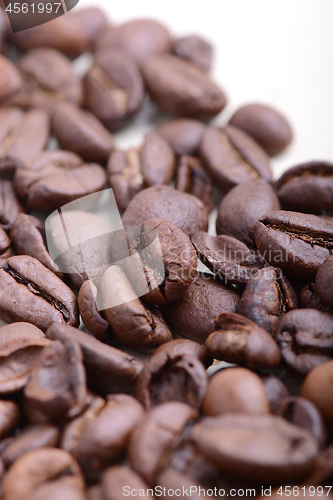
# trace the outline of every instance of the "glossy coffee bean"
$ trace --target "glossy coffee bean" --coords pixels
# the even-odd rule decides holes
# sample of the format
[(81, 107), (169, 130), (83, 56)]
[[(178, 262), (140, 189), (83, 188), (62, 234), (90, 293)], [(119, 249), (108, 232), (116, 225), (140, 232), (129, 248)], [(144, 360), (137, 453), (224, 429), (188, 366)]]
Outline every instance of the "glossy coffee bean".
[(0, 55), (0, 102), (1, 106), (9, 103), (13, 100), (20, 90), (22, 85), (22, 81), (19, 72), (12, 62), (8, 58), (1, 54)]
[(333, 384), (333, 360), (331, 360), (318, 366), (312, 370), (310, 372), (304, 380), (301, 391), (301, 396), (310, 400), (317, 406), (324, 416), (325, 420), (331, 428), (333, 425), (333, 409), (332, 405), (333, 391), (332, 392)]
[(210, 333), (214, 323), (214, 319), (222, 312), (237, 312), (237, 310), (240, 298), (236, 290), (230, 286), (223, 285), (216, 281), (212, 275), (202, 273), (198, 273), (193, 282), (180, 299), (167, 305), (162, 307), (163, 314), (167, 322), (171, 329), (180, 335), (203, 344)]
[(333, 256), (331, 256), (320, 266), (317, 272), (315, 279), (315, 283), (316, 291), (320, 299), (331, 308), (333, 308)]
[(227, 192), (236, 185), (261, 179), (270, 182), (272, 178), (272, 173), (270, 167), (269, 158), (265, 151), (249, 136), (244, 132), (230, 125), (224, 128), (208, 127), (204, 133), (199, 148), (199, 154), (209, 174), (212, 178), (222, 190)]
[(333, 315), (319, 311), (315, 309), (295, 309), (284, 316), (281, 321), (277, 332), (276, 339), (281, 351), (282, 360), (291, 368), (300, 374), (305, 375), (317, 366), (330, 360), (333, 356)]
[(267, 152), (270, 156), (274, 156), (282, 152), (292, 142), (292, 133), (290, 125), (284, 116), (277, 110), (269, 106), (261, 104), (247, 104), (238, 109), (231, 118), (229, 122), (230, 124), (243, 130), (254, 138)]
[(173, 49), (176, 55), (183, 59), (187, 60), (191, 62), (200, 68), (204, 71), (208, 71), (211, 69), (213, 53), (213, 48), (211, 44), (200, 36), (198, 35), (189, 35), (184, 37), (176, 39), (174, 43)]
[(274, 413), (281, 400), (287, 396), (289, 396), (289, 391), (284, 383), (276, 376), (270, 373), (262, 372), (257, 372), (262, 381), (264, 385), (265, 390), (267, 394), (272, 414)]
[(149, 219), (154, 218), (164, 219), (171, 222), (180, 228), (189, 236), (200, 230), (207, 230), (208, 226), (208, 217), (202, 202), (195, 197), (186, 193), (182, 193), (168, 186), (155, 186), (146, 189), (137, 194), (129, 204), (123, 216), (122, 221), (124, 226), (139, 226)]
[(275, 265), (293, 276), (305, 279), (313, 279), (319, 267), (323, 263), (333, 250), (333, 224), (330, 223), (316, 216), (294, 212), (282, 211), (276, 211), (262, 217), (256, 224), (254, 233), (256, 244), (261, 254), (271, 265)]
[(272, 187), (263, 180), (257, 180), (234, 187), (222, 200), (218, 208), (218, 212), (216, 224), (217, 235), (222, 234), (236, 238), (251, 248), (255, 247), (254, 234), (254, 227), (257, 221), (264, 215), (270, 212), (280, 209), (279, 201)]
[(97, 118), (89, 112), (69, 103), (63, 103), (56, 106), (52, 120), (52, 125), (53, 131), (61, 147), (79, 154), (84, 160), (88, 161), (105, 162), (109, 156), (114, 147), (113, 139), (111, 135), (103, 126)]
[(214, 416), (226, 413), (236, 413), (257, 414), (267, 414), (270, 410), (267, 395), (263, 384), (259, 376), (247, 369), (238, 367), (223, 369), (213, 375), (209, 381), (202, 408), (205, 415)]
[(322, 301), (316, 292), (316, 288), (315, 283), (308, 283), (302, 287), (299, 297), (299, 303), (301, 308), (310, 308), (317, 309), (324, 312), (328, 312), (333, 314), (333, 308), (323, 302)]
[(73, 12), (73, 16), (79, 23), (82, 27), (91, 47), (93, 47), (98, 37), (102, 31), (106, 28), (107, 24), (107, 17), (101, 8), (95, 7), (88, 7), (82, 8)]
[(19, 406), (15, 402), (11, 401), (1, 400), (0, 403), (0, 437), (1, 439), (5, 438), (13, 433), (15, 429), (19, 422), (21, 415)]
[(78, 316), (77, 301), (73, 292), (55, 274), (45, 267), (35, 258), (25, 255), (12, 257), (3, 261), (0, 266), (0, 295), (1, 299), (0, 318), (9, 323), (20, 321), (25, 321), (33, 324), (44, 331), (54, 322), (65, 323), (69, 325), (78, 326)]
[(206, 340), (205, 345), (208, 352), (216, 358), (228, 362), (246, 366), (252, 369), (258, 369), (269, 368), (278, 365), (280, 361), (280, 352), (276, 343), (268, 332), (249, 319), (234, 313), (221, 313), (214, 321), (213, 331)]
[(160, 346), (151, 354), (150, 359), (151, 360), (155, 358), (155, 356), (162, 352), (171, 357), (180, 356), (189, 356), (197, 358), (207, 368), (213, 363), (213, 359), (203, 346), (198, 343), (188, 339), (174, 339)]
[(238, 311), (242, 315), (253, 321), (258, 325), (268, 331), (271, 335), (275, 336), (280, 321), (287, 312), (298, 307), (298, 302), (296, 293), (289, 281), (285, 277), (278, 268), (270, 267), (260, 270), (254, 274), (247, 284), (242, 296)]
[(154, 56), (146, 60), (142, 67), (143, 77), (147, 88), (152, 98), (162, 110), (170, 114), (185, 117), (201, 118), (214, 116), (220, 112), (226, 105), (226, 97), (222, 90), (203, 71), (193, 64), (173, 55), (168, 54), (161, 56)]
[(276, 183), (277, 193), (284, 209), (301, 212), (319, 214), (324, 211), (328, 211), (333, 209), (333, 201), (332, 197), (333, 189), (333, 164), (328, 162), (320, 161), (313, 161), (293, 167), (287, 170)]
[(98, 311), (96, 303), (98, 292), (98, 290), (94, 283), (90, 280), (86, 280), (81, 286), (79, 290), (78, 303), (79, 311), (83, 322), (88, 331), (96, 338), (101, 341), (106, 341), (108, 333), (110, 332), (110, 328), (109, 323), (105, 320), (100, 311)]
[(192, 155), (196, 153), (206, 127), (205, 124), (198, 120), (187, 118), (183, 118), (166, 122), (158, 127), (157, 131), (171, 146), (175, 154), (179, 156), (186, 155)]
[(202, 201), (205, 206), (207, 211), (211, 212), (214, 208), (213, 184), (209, 176), (203, 167), (199, 159), (193, 156), (181, 156), (179, 162), (177, 169), (175, 189), (195, 196)]

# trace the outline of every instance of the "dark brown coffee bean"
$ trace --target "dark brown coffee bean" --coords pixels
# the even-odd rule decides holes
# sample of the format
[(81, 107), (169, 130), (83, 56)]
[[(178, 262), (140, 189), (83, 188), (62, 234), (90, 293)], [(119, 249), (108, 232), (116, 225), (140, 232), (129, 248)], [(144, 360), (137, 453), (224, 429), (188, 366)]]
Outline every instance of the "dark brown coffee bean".
[(331, 426), (333, 426), (333, 408), (332, 404), (333, 392), (333, 360), (331, 360), (318, 366), (312, 370), (310, 372), (304, 380), (301, 390), (301, 396), (310, 400), (317, 406), (324, 416), (327, 423)]
[(55, 323), (46, 331), (46, 336), (53, 340), (59, 340), (64, 343), (68, 340), (73, 339), (77, 341), (82, 349), (84, 364), (87, 371), (88, 382), (104, 393), (128, 391), (131, 387), (144, 366), (143, 362), (132, 356), (115, 348), (108, 346), (82, 331), (67, 326)]
[(173, 358), (177, 356), (189, 356), (197, 358), (207, 368), (213, 363), (213, 359), (203, 346), (198, 343), (188, 339), (174, 339), (160, 346), (152, 353), (150, 357), (150, 361), (154, 359), (156, 355), (162, 352), (169, 356)]
[(270, 212), (280, 209), (279, 201), (272, 187), (263, 180), (258, 180), (252, 182), (241, 184), (233, 188), (222, 200), (219, 206), (216, 224), (217, 235), (224, 234), (236, 238), (244, 243), (251, 248), (255, 247), (254, 236), (254, 227), (257, 221), (264, 215)]
[(9, 446), (8, 445), (1, 455), (7, 469), (18, 459), (24, 454), (32, 450), (44, 447), (55, 447), (58, 443), (60, 435), (60, 430), (57, 426), (50, 424), (41, 424), (37, 425), (29, 425), (17, 435)]
[(42, 331), (29, 323), (19, 322), (0, 327), (0, 357), (2, 369), (0, 373), (0, 394), (9, 394), (17, 391), (23, 388), (28, 382), (32, 371), (36, 363), (43, 348), (50, 343), (49, 339), (46, 339)]
[(76, 154), (70, 151), (56, 150), (45, 150), (35, 154), (25, 156), (24, 166), (32, 170), (39, 170), (44, 167), (49, 166), (59, 167), (70, 170), (83, 165), (84, 163), (82, 159)]
[(63, 344), (58, 341), (51, 342), (50, 345), (44, 348), (31, 373), (30, 379), (24, 390), (24, 394), (29, 420), (38, 422), (40, 417), (44, 420), (59, 422), (65, 421), (73, 418), (80, 414), (85, 406), (87, 394), (86, 387), (86, 375), (82, 360), (82, 353), (79, 344), (74, 340), (70, 340)]
[(64, 450), (49, 447), (45, 447), (30, 451), (21, 456), (10, 468), (5, 477), (3, 483), (3, 496), (4, 500), (25, 500), (43, 486), (54, 484), (55, 480), (59, 484), (77, 489), (82, 492), (84, 491), (85, 483), (82, 473), (74, 457)]
[(315, 282), (316, 291), (320, 299), (331, 308), (333, 308), (333, 256), (331, 256), (320, 266), (318, 270), (316, 275)]
[(21, 213), (23, 214), (18, 215), (12, 226), (10, 234), (12, 245), (16, 255), (29, 255), (37, 259), (46, 267), (55, 273), (59, 277), (63, 276), (58, 266), (51, 258), (47, 250), (45, 240), (45, 228), (43, 223), (33, 216)]
[(297, 396), (287, 396), (280, 401), (274, 413), (285, 418), (290, 422), (302, 428), (309, 430), (317, 441), (321, 448), (325, 446), (326, 438), (326, 430), (323, 418), (316, 406), (310, 400)]
[(200, 230), (207, 230), (208, 226), (208, 217), (202, 202), (195, 197), (186, 193), (182, 193), (168, 186), (154, 186), (138, 193), (129, 204), (123, 216), (122, 221), (124, 226), (140, 226), (149, 219), (154, 218), (160, 218), (171, 222), (180, 228), (190, 237), (196, 232)]
[(333, 308), (323, 302), (319, 297), (316, 291), (315, 283), (308, 283), (302, 287), (299, 297), (299, 303), (301, 308), (310, 308), (317, 309), (324, 312), (328, 312), (333, 314)]
[(19, 50), (26, 51), (38, 47), (49, 47), (60, 51), (70, 58), (75, 59), (88, 49), (88, 38), (82, 25), (74, 16), (62, 16), (58, 18), (48, 22), (47, 25), (43, 24), (30, 29), (19, 32), (11, 35), (12, 40)]
[(75, 420), (69, 423), (63, 433), (61, 446), (69, 452), (77, 459), (79, 464), (87, 475), (91, 477), (95, 475), (106, 467), (114, 463), (122, 457), (126, 449), (131, 432), (137, 427), (144, 415), (144, 410), (140, 403), (131, 396), (124, 394), (109, 395), (107, 402), (97, 413), (84, 415), (79, 417), (77, 423)]
[(45, 267), (35, 258), (28, 256), (16, 256), (2, 261), (0, 268), (0, 318), (8, 323), (19, 321), (25, 321), (33, 324), (44, 331), (54, 322), (58, 322), (78, 326), (78, 316), (77, 301), (74, 294), (55, 274)]
[(96, 338), (104, 343), (107, 339), (108, 334), (110, 334), (110, 328), (109, 324), (98, 310), (96, 304), (98, 289), (91, 280), (86, 280), (81, 286), (79, 290), (78, 303), (79, 311), (83, 322), (88, 331)]
[(333, 224), (330, 223), (316, 216), (294, 212), (282, 211), (276, 211), (262, 217), (256, 224), (254, 233), (256, 244), (263, 258), (271, 264), (281, 268), (293, 276), (305, 279), (313, 279), (319, 267), (323, 263), (333, 250)]
[(221, 313), (214, 321), (213, 331), (206, 340), (205, 345), (208, 352), (218, 359), (228, 362), (246, 366), (252, 369), (260, 369), (269, 368), (278, 365), (280, 361), (280, 353), (276, 343), (268, 332), (249, 319), (234, 313)]
[(107, 24), (107, 18), (103, 10), (95, 6), (91, 7), (82, 8), (77, 11), (75, 10), (72, 17), (81, 24), (85, 34), (89, 41), (91, 47), (93, 47), (98, 37), (102, 31), (106, 28)]
[(282, 399), (289, 395), (289, 391), (284, 383), (277, 377), (269, 373), (261, 372), (257, 372), (263, 383), (267, 394), (272, 414), (273, 413)]
[(8, 58), (1, 54), (0, 55), (0, 106), (10, 103), (20, 90), (22, 85), (22, 80), (18, 70), (14, 65)]
[(207, 387), (207, 376), (205, 368), (201, 362), (193, 356), (175, 353), (166, 350), (153, 355), (149, 360), (138, 377), (135, 384), (134, 395), (144, 406), (148, 410), (155, 406), (168, 401), (180, 401), (186, 403), (195, 408), (199, 409), (205, 395)]
[(125, 52), (115, 48), (101, 50), (96, 55), (95, 64), (85, 77), (84, 81), (86, 96), (86, 106), (95, 116), (109, 128), (115, 129), (122, 125), (125, 119), (133, 115), (140, 107), (143, 100), (144, 90), (142, 77), (138, 67), (134, 60)]
[(280, 178), (276, 184), (277, 193), (284, 209), (307, 213), (319, 214), (323, 211), (333, 210), (333, 164), (328, 162), (318, 161), (311, 162), (302, 164), (287, 170)]
[(281, 321), (277, 332), (276, 339), (281, 351), (282, 360), (291, 368), (300, 374), (305, 375), (317, 366), (330, 360), (333, 356), (333, 315), (319, 311), (315, 309), (295, 309), (284, 316)]
[(199, 154), (208, 172), (212, 178), (222, 190), (228, 191), (236, 185), (261, 179), (270, 182), (272, 177), (268, 154), (249, 136), (241, 130), (231, 126), (222, 128), (208, 127), (204, 133), (199, 148)]
[(243, 130), (257, 141), (267, 152), (270, 156), (274, 156), (282, 152), (292, 141), (292, 132), (289, 124), (285, 117), (277, 110), (269, 106), (255, 103), (257, 104), (247, 104), (238, 109), (231, 118), (229, 122), (230, 124)]
[(242, 296), (238, 311), (242, 315), (253, 321), (258, 325), (268, 331), (274, 337), (282, 317), (290, 310), (297, 308), (298, 304), (297, 296), (292, 286), (289, 282), (279, 270), (273, 267), (269, 267), (261, 270), (254, 274), (247, 284)]
[(67, 101), (80, 106), (83, 100), (83, 88), (79, 77), (75, 75), (69, 60), (60, 52), (51, 48), (37, 48), (30, 51), (19, 61), (18, 66), (21, 72), (23, 81), (23, 86), (20, 93), (15, 99), (15, 103), (24, 108), (40, 108), (51, 114), (55, 105), (62, 101)]
[(0, 258), (7, 258), (11, 256), (11, 247), (10, 249), (11, 242), (7, 234), (1, 226), (0, 229)]
[(19, 422), (21, 416), (19, 406), (15, 402), (11, 401), (1, 400), (0, 403), (0, 439), (6, 438), (7, 436), (12, 434)]
[(214, 323), (214, 319), (222, 312), (237, 312), (237, 310), (240, 298), (236, 290), (230, 286), (222, 285), (216, 281), (212, 275), (201, 273), (197, 273), (196, 277), (190, 286), (179, 300), (162, 307), (162, 311), (165, 318), (171, 329), (181, 335), (203, 344), (210, 333)]
[(189, 35), (184, 37), (176, 39), (174, 43), (173, 49), (176, 55), (182, 58), (191, 62), (200, 68), (204, 71), (208, 71), (211, 69), (213, 53), (213, 49), (212, 45), (200, 36), (196, 35)]
[(100, 483), (98, 483), (94, 485), (89, 487), (87, 491), (87, 500), (105, 500), (104, 495), (103, 495)]
[(197, 157), (191, 156), (181, 156), (177, 169), (175, 189), (195, 196), (200, 199), (205, 206), (207, 211), (210, 212), (214, 209), (213, 185), (211, 179), (205, 170), (204, 170), (200, 161)]
[(117, 466), (111, 467), (104, 471), (102, 476), (101, 487), (103, 496), (103, 500), (123, 500), (123, 497), (132, 492), (139, 492), (141, 498), (153, 500), (154, 499), (153, 494), (149, 492), (149, 488), (148, 486), (139, 475), (129, 468), (124, 466)]
[(78, 154), (87, 161), (105, 162), (109, 156), (114, 147), (113, 139), (111, 135), (102, 125), (97, 118), (89, 112), (69, 103), (63, 103), (56, 106), (52, 120), (52, 125), (54, 133), (61, 147), (74, 152)]
[(101, 281), (101, 297), (104, 308), (104, 315), (111, 326), (114, 335), (121, 343), (130, 348), (145, 352), (148, 352), (162, 344), (172, 339), (172, 335), (160, 312), (157, 308), (148, 308), (143, 305), (137, 295), (134, 291), (128, 279), (120, 267), (113, 265), (106, 270)]
[(203, 134), (206, 128), (205, 124), (198, 120), (186, 118), (173, 120), (160, 125), (157, 129), (157, 132), (168, 142), (173, 150), (175, 155), (192, 155), (196, 153)]
[(0, 227), (5, 231), (9, 232), (13, 223), (20, 214), (24, 212), (24, 209), (15, 194), (12, 182), (8, 180), (0, 180)]
[[(196, 275), (197, 263), (196, 251), (189, 238), (181, 229), (170, 222), (159, 218), (148, 219), (137, 231), (130, 249), (131, 258), (126, 264), (127, 272), (135, 290), (142, 299), (149, 304), (162, 305), (179, 299), (191, 284)], [(141, 250), (145, 248), (156, 245), (156, 241), (159, 246), (155, 257), (153, 249), (151, 258), (145, 262), (144, 273), (142, 271)], [(158, 252), (163, 260), (164, 267), (157, 265)], [(147, 280), (149, 291), (143, 295), (139, 292), (147, 288)]]
[(102, 190), (106, 184), (106, 174), (104, 170), (100, 165), (94, 164), (86, 164), (77, 168), (67, 169), (51, 165), (47, 165), (35, 170), (24, 168), (17, 170), (14, 180), (15, 189), (19, 197), (24, 200), (29, 209), (48, 213), (48, 214), (56, 210), (70, 202), (82, 197)]
[(270, 409), (267, 395), (262, 382), (259, 377), (248, 369), (237, 367), (238, 368), (223, 369), (213, 375), (209, 381), (202, 408), (205, 415), (213, 416), (228, 413), (242, 413), (259, 415), (269, 413)]
[(131, 436), (128, 449), (128, 459), (133, 470), (139, 474), (149, 485), (153, 484), (155, 478), (164, 464), (165, 459), (177, 442), (177, 441), (187, 425), (198, 419), (198, 413), (195, 409), (184, 403), (178, 402), (167, 402), (159, 405), (149, 411), (134, 430)]
[(195, 426), (193, 430), (193, 440), (205, 456), (219, 467), (221, 471), (229, 475), (259, 483), (274, 484), (288, 483), (297, 484), (306, 478), (312, 469), (318, 452), (317, 443), (309, 432), (285, 421), (283, 418), (270, 415), (236, 415), (232, 414), (213, 418), (207, 418)]
[(99, 50), (106, 48), (117, 48), (125, 51), (139, 64), (149, 57), (155, 54), (162, 54), (171, 50), (172, 46), (171, 38), (169, 33), (165, 26), (155, 20), (149, 19), (138, 19), (121, 24), (117, 27), (112, 26), (103, 30), (96, 42), (96, 49)]
[(202, 262), (206, 265), (223, 281), (230, 283), (247, 283), (252, 276), (260, 269), (266, 266), (265, 261), (256, 253), (252, 251), (243, 243), (235, 238), (223, 235), (216, 236), (212, 236), (203, 231), (199, 231), (192, 236), (192, 242), (198, 253)]
[(162, 110), (174, 115), (195, 118), (212, 117), (219, 113), (226, 105), (226, 97), (222, 90), (200, 69), (193, 64), (177, 57), (173, 55), (168, 54), (161, 56), (154, 56), (146, 60), (142, 67), (143, 76), (147, 88), (152, 98)]
[(45, 500), (46, 498), (49, 500), (86, 500), (86, 495), (84, 491), (76, 487), (70, 485), (64, 484), (60, 481), (56, 480), (40, 487), (30, 495), (26, 500)]

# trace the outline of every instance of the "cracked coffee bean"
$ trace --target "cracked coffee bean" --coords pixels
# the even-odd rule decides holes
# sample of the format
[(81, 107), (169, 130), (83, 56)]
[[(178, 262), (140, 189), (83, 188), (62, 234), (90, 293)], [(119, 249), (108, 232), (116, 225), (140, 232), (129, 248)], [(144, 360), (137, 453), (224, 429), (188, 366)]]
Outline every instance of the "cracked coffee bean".
[(175, 189), (187, 193), (191, 194), (201, 200), (204, 205), (205, 205), (207, 212), (211, 212), (214, 208), (213, 184), (209, 176), (203, 168), (199, 159), (193, 156), (182, 156), (179, 161), (179, 164), (177, 168)]

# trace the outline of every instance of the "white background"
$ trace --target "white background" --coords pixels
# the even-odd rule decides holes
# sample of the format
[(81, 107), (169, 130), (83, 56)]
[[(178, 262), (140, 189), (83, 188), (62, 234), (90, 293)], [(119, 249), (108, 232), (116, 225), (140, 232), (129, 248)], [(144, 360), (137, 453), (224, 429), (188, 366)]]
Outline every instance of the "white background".
[[(321, 159), (333, 161), (333, 0), (165, 0), (95, 0), (81, 0), (73, 12), (81, 7), (93, 5), (102, 7), (109, 14), (111, 22), (116, 24), (137, 17), (152, 17), (164, 22), (175, 36), (193, 33), (201, 34), (213, 43), (215, 51), (214, 77), (228, 95), (228, 105), (214, 121), (218, 124), (225, 123), (236, 108), (244, 103), (254, 101), (266, 103), (278, 107), (289, 119), (294, 131), (294, 141), (285, 153), (272, 161), (276, 176), (289, 167), (308, 160)], [(116, 141), (122, 146), (138, 142), (138, 125), (116, 136)]]

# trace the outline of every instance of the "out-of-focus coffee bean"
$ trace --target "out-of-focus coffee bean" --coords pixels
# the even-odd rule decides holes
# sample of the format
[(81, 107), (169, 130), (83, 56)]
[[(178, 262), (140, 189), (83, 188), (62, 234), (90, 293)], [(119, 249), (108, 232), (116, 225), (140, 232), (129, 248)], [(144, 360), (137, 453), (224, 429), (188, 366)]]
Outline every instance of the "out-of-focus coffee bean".
[(107, 336), (110, 331), (110, 326), (109, 324), (98, 310), (96, 304), (98, 290), (94, 283), (90, 280), (86, 280), (81, 286), (79, 290), (78, 303), (79, 311), (84, 325), (93, 336), (102, 342), (107, 340)]
[(79, 22), (83, 29), (85, 34), (89, 41), (91, 47), (94, 47), (96, 40), (102, 31), (106, 28), (107, 24), (107, 18), (103, 10), (99, 8), (94, 6), (95, 7), (89, 7), (83, 8), (73, 12), (72, 18)]
[(103, 473), (101, 483), (101, 487), (104, 500), (121, 500), (123, 496), (130, 492), (139, 491), (141, 498), (153, 500), (154, 498), (152, 494), (148, 491), (149, 487), (143, 480), (141, 477), (128, 467), (118, 465), (107, 469)]
[(263, 383), (267, 394), (272, 414), (274, 413), (276, 408), (281, 400), (287, 396), (289, 396), (289, 391), (286, 386), (279, 378), (274, 375), (270, 373), (262, 372), (257, 372)]
[(142, 69), (144, 80), (147, 88), (152, 98), (162, 110), (168, 113), (183, 117), (206, 118), (214, 116), (220, 112), (225, 106), (227, 101), (224, 93), (217, 84), (200, 69), (193, 64), (173, 55), (167, 54), (168, 55), (156, 56), (151, 57), (144, 62)]
[(17, 198), (13, 187), (13, 183), (8, 180), (0, 180), (0, 227), (5, 231), (9, 232), (13, 223), (19, 215), (24, 212), (24, 208)]
[(169, 143), (175, 154), (179, 156), (188, 155), (192, 155), (196, 153), (203, 134), (206, 128), (205, 124), (198, 120), (186, 118), (169, 121), (161, 125), (157, 128), (157, 132)]
[(83, 165), (84, 163), (82, 159), (77, 154), (70, 151), (56, 150), (45, 150), (38, 153), (32, 154), (26, 156), (24, 162), (24, 166), (32, 170), (38, 170), (44, 167), (48, 166), (59, 167), (70, 170)]
[(228, 413), (265, 414), (270, 412), (268, 398), (263, 384), (258, 375), (245, 368), (238, 367), (223, 369), (213, 375), (209, 381), (206, 394), (203, 402), (202, 409), (205, 415), (213, 416)]
[(6, 438), (8, 436), (12, 434), (19, 422), (21, 414), (19, 406), (13, 401), (1, 400), (0, 403), (0, 439)]
[(304, 380), (301, 390), (301, 396), (310, 400), (317, 406), (324, 416), (327, 423), (331, 426), (333, 426), (333, 408), (332, 404), (333, 394), (333, 360), (331, 360), (318, 366), (312, 370), (310, 372)]
[(323, 302), (320, 298), (316, 291), (315, 283), (309, 283), (304, 285), (301, 290), (299, 296), (299, 303), (301, 308), (310, 308), (317, 309), (324, 312), (328, 312), (333, 314), (333, 308)]
[(157, 348), (150, 356), (150, 360), (153, 360), (159, 353), (164, 352), (168, 356), (173, 358), (178, 355), (181, 357), (184, 356), (189, 356), (197, 358), (207, 369), (213, 362), (213, 358), (206, 350), (203, 346), (198, 343), (188, 339), (174, 339), (162, 345)]
[(71, 485), (64, 484), (60, 481), (56, 480), (49, 483), (40, 487), (30, 495), (26, 500), (45, 500), (46, 498), (49, 500), (87, 500), (86, 494), (83, 490), (78, 488)]
[(181, 156), (177, 169), (175, 189), (195, 196), (200, 199), (205, 206), (207, 211), (210, 212), (214, 209), (213, 185), (210, 177), (202, 166), (200, 161), (197, 157), (191, 156)]
[(327, 259), (325, 261), (319, 268), (316, 275), (315, 279), (315, 283), (316, 291), (320, 299), (331, 308), (333, 308), (333, 255)]
[(0, 258), (7, 258), (11, 256), (11, 250), (10, 245), (11, 247), (11, 241), (8, 236), (6, 232), (0, 226)]
[(20, 90), (22, 85), (22, 80), (19, 72), (15, 66), (8, 58), (1, 54), (0, 55), (0, 106), (10, 103)]
[(203, 70), (208, 72), (211, 69), (213, 53), (213, 48), (211, 44), (200, 36), (196, 35), (189, 35), (184, 37), (176, 39), (174, 43), (173, 49), (176, 55), (182, 58), (191, 62)]
[(292, 130), (286, 118), (277, 110), (269, 106), (255, 103), (245, 105), (238, 109), (231, 118), (229, 122), (230, 124), (243, 130), (257, 141), (267, 152), (270, 156), (274, 156), (282, 152), (292, 142)]

